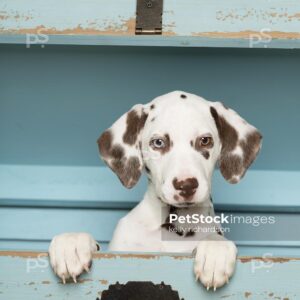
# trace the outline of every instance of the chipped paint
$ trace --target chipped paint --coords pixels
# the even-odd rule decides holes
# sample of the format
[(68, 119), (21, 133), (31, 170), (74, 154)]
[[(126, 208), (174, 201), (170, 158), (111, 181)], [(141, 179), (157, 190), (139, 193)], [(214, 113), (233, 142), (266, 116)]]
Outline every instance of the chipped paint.
[(259, 20), (262, 19), (271, 24), (275, 22), (281, 21), (286, 22), (294, 20), (300, 21), (300, 12), (289, 13), (288, 9), (282, 7), (278, 8), (270, 8), (266, 10), (262, 10), (258, 8), (248, 8), (243, 10), (237, 9), (230, 9), (225, 12), (221, 10), (216, 11), (216, 19), (220, 21), (232, 22), (237, 21), (245, 21), (248, 19), (252, 20), (253, 19)]
[(77, 278), (77, 283), (81, 283), (82, 284), (83, 283), (90, 282), (94, 281), (92, 279), (88, 279), (87, 277), (87, 279), (83, 279), (79, 278), (78, 280)]
[[(134, 253), (95, 253), (93, 256), (94, 259), (115, 259), (119, 258), (150, 259), (158, 259), (161, 257), (169, 257), (178, 260), (189, 259), (193, 259), (193, 255), (179, 255), (160, 253), (156, 254)], [(242, 263), (248, 263), (252, 261), (257, 260), (266, 262), (283, 263), (289, 262), (295, 260), (300, 260), (300, 257), (291, 257), (287, 258), (281, 257), (267, 257), (269, 258), (244, 256), (245, 257), (238, 257), (238, 260)], [(5, 256), (25, 258), (33, 258), (48, 257), (48, 253), (46, 252), (19, 251), (0, 251), (0, 257)]]
[(272, 31), (268, 31), (264, 32), (265, 36), (263, 36), (261, 32), (248, 30), (247, 31), (233, 32), (192, 32), (192, 36), (197, 37), (217, 38), (234, 39), (249, 39), (252, 37), (256, 38), (257, 37), (262, 37), (263, 42), (264, 38), (269, 37), (272, 39), (300, 39), (300, 32), (288, 32)]
[(239, 259), (241, 263), (248, 263), (255, 260), (266, 262), (281, 263), (286, 263), (295, 260), (300, 260), (300, 258), (292, 258), (274, 257), (270, 257), (266, 258), (260, 257), (241, 257), (237, 258)]
[(0, 34), (36, 34), (59, 35), (126, 35), (135, 35), (135, 18), (131, 18), (127, 20), (122, 19), (120, 24), (114, 23), (110, 23), (102, 28), (99, 28), (99, 26), (96, 26), (96, 22), (90, 22), (89, 25), (91, 27), (87, 27), (80, 24), (76, 27), (63, 29), (58, 29), (54, 27), (47, 27), (41, 24), (41, 25), (31, 28), (18, 28), (10, 29), (0, 28)]
[(104, 285), (107, 285), (108, 284), (108, 280), (107, 280), (101, 279), (103, 280), (99, 280), (100, 283)]
[(24, 251), (0, 251), (0, 257), (3, 256), (17, 257), (30, 258), (47, 257), (48, 255), (48, 253), (46, 252), (42, 252)]

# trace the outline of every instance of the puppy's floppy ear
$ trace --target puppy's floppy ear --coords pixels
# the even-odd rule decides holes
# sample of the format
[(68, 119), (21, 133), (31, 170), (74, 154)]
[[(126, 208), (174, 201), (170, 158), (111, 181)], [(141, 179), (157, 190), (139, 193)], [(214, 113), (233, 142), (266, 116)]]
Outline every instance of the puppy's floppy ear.
[(124, 186), (131, 189), (138, 181), (142, 173), (143, 165), (142, 155), (140, 147), (141, 133), (147, 119), (148, 115), (145, 111), (143, 105), (139, 104), (134, 106), (131, 110), (122, 116), (108, 129), (101, 135), (97, 141), (101, 157), (106, 163), (117, 175)]
[(233, 110), (225, 107), (221, 102), (213, 102), (210, 108), (210, 111), (216, 125), (221, 143), (221, 151), (219, 161), (220, 170), (225, 179), (231, 183), (238, 183), (256, 157), (261, 147), (262, 136), (257, 129), (248, 123)]

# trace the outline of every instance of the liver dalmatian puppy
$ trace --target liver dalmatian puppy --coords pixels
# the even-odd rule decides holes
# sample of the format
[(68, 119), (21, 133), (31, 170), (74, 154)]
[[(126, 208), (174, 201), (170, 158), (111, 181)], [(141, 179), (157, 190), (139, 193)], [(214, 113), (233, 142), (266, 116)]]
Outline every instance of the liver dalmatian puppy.
[[(180, 215), (183, 211), (210, 215), (214, 215), (211, 197), (211, 178), (217, 161), (221, 172), (227, 181), (234, 184), (240, 181), (260, 150), (262, 137), (258, 130), (243, 119), (233, 110), (218, 102), (211, 102), (195, 95), (180, 91), (176, 91), (161, 96), (144, 105), (138, 104), (122, 116), (107, 130), (98, 139), (99, 150), (102, 158), (117, 176), (125, 187), (131, 188), (138, 182), (144, 168), (148, 178), (148, 187), (142, 201), (117, 223), (109, 248), (112, 251), (135, 251), (148, 252), (195, 253), (194, 269), (195, 277), (207, 288), (215, 289), (224, 285), (234, 273), (237, 251), (235, 244), (224, 237), (219, 230), (197, 233), (190, 231), (184, 233), (173, 230), (168, 218), (170, 211)], [(97, 243), (88, 233), (64, 233), (53, 238), (49, 250), (51, 264), (55, 272), (64, 282), (71, 277), (76, 283), (76, 277), (90, 268), (93, 253), (100, 249)]]

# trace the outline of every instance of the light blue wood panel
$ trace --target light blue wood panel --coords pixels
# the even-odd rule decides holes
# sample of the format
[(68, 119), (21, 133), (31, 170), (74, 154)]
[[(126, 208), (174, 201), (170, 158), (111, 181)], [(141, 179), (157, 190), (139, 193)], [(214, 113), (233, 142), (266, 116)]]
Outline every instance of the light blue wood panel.
[(207, 291), (199, 283), (195, 281), (192, 270), (193, 264), (193, 258), (186, 256), (167, 256), (123, 255), (99, 254), (95, 255), (93, 266), (90, 274), (82, 276), (78, 284), (70, 283), (63, 286), (50, 269), (47, 257), (37, 253), (31, 253), (1, 252), (0, 257), (0, 300), (8, 300), (31, 299), (31, 300), (48, 298), (53, 299), (95, 299), (101, 296), (101, 291), (106, 290), (110, 284), (114, 284), (118, 281), (123, 284), (129, 281), (151, 281), (156, 284), (164, 283), (171, 285), (173, 289), (178, 291), (180, 297), (189, 300), (207, 299), (211, 300), (230, 299), (238, 300), (245, 299), (251, 299), (260, 300), (265, 299), (298, 300), (300, 296), (299, 275), (300, 263), (299, 259), (269, 258), (263, 260), (259, 258), (241, 257), (238, 262), (236, 272), (229, 284), (215, 292)]
[[(158, 45), (171, 46), (260, 47), (299, 48), (300, 5), (298, 1), (277, 0), (269, 1), (257, 0), (253, 1), (239, 0), (233, 0), (222, 2), (215, 0), (182, 0), (176, 1), (168, 0), (164, 1), (163, 32), (167, 39), (148, 37), (134, 37), (136, 1), (125, 0), (113, 1), (103, 0), (99, 1), (93, 0), (83, 2), (79, 0), (70, 2), (68, 0), (60, 1), (56, 0), (46, 1), (31, 0), (30, 3), (19, 0), (3, 0), (0, 5), (0, 42), (7, 43), (26, 43), (26, 39), (32, 39), (33, 43), (48, 44), (86, 44), (95, 45), (99, 44), (114, 45)], [(108, 38), (99, 37), (107, 34)], [(32, 34), (39, 34), (33, 37)]]
[[(129, 190), (123, 187), (114, 173), (106, 167), (39, 166), (25, 165), (0, 165), (0, 205), (13, 206), (31, 206), (99, 208), (131, 208), (141, 200), (146, 190), (146, 181), (144, 177), (135, 188)], [(290, 212), (300, 212), (299, 188), (300, 173), (295, 171), (272, 171), (250, 170), (243, 180), (237, 185), (231, 185), (226, 182), (217, 169), (213, 181), (213, 198), (215, 207), (219, 210), (241, 211)]]
[(0, 50), (0, 164), (68, 165), (97, 166), (102, 164), (98, 152), (96, 141), (100, 134), (135, 103), (145, 103), (157, 96), (178, 89), (197, 94), (212, 100), (219, 100), (237, 111), (247, 120), (259, 128), (264, 137), (262, 152), (250, 169), (277, 170), (300, 170), (300, 161), (297, 149), (300, 149), (300, 139), (294, 138), (298, 136), (300, 103), (299, 98), (300, 54), (299, 50), (288, 51), (253, 49), (206, 49), (137, 47), (78, 47), (50, 46), (43, 49), (37, 47), (28, 49), (19, 45), (1, 45)]
[[(95, 209), (48, 208), (1, 207), (0, 210), (0, 221), (1, 219), (0, 235), (1, 249), (11, 249), (14, 242), (18, 249), (47, 249), (47, 244), (55, 235), (66, 232), (87, 232), (93, 235), (95, 239), (106, 244), (111, 240), (113, 232), (117, 223), (127, 212), (127, 210)], [(252, 213), (246, 212), (232, 214), (241, 218), (256, 218), (258, 223), (258, 218), (274, 218), (275, 223), (270, 225), (259, 224), (256, 226), (244, 222), (238, 223), (222, 224), (225, 231), (226, 237), (234, 241), (239, 245), (243, 247), (284, 247), (288, 248), (293, 247), (297, 247), (300, 255), (300, 236), (298, 230), (290, 230), (290, 228), (300, 228), (300, 222), (299, 214), (259, 213)], [(28, 247), (31, 242), (39, 244), (32, 247)], [(39, 243), (42, 243), (43, 248), (37, 248), (41, 245)], [(288, 250), (284, 255), (291, 254)]]
[(2, 207), (0, 210), (1, 227), (0, 232), (0, 239), (7, 240), (24, 240), (49, 241), (56, 235), (65, 232), (87, 232), (93, 235), (96, 240), (105, 242), (110, 241), (113, 231), (117, 223), (124, 215), (128, 211), (116, 210), (79, 209), (31, 208), (6, 208)]

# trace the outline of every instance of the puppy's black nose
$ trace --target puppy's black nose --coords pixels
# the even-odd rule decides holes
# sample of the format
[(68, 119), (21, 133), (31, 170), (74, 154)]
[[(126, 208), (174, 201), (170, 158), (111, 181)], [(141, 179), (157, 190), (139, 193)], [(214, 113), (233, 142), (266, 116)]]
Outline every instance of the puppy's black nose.
[(198, 187), (199, 186), (198, 181), (197, 179), (193, 177), (194, 178), (188, 178), (183, 180), (179, 180), (176, 178), (173, 179), (173, 185), (175, 189), (180, 191), (179, 195), (183, 197), (187, 200), (190, 200), (191, 196), (192, 196), (195, 194), (196, 190)]

